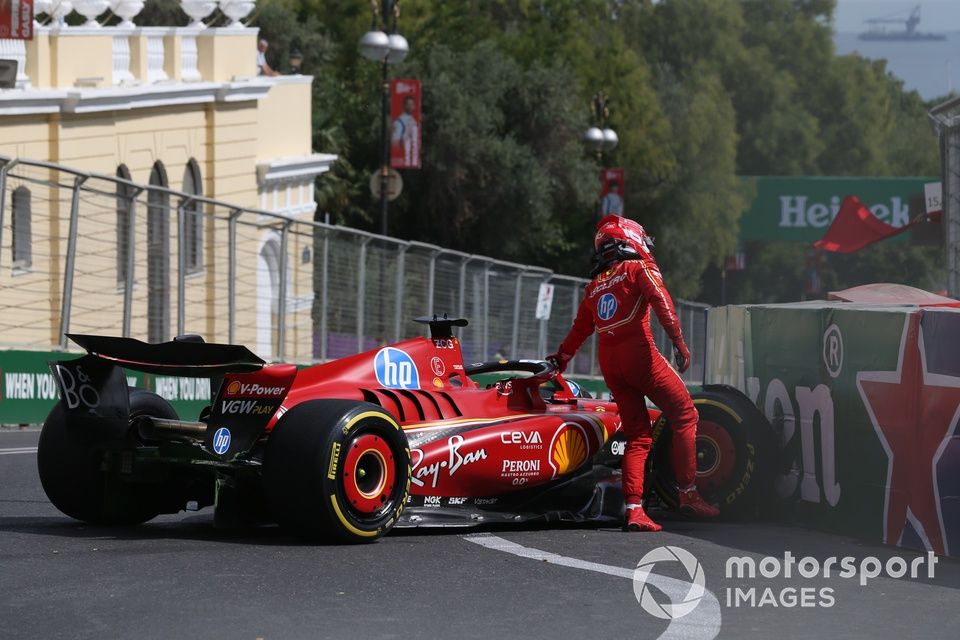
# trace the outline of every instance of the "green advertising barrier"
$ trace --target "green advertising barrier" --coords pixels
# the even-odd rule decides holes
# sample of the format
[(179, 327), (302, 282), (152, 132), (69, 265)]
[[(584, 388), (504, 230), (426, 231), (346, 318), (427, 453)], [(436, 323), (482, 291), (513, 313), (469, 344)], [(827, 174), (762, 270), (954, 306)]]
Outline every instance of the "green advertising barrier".
[[(735, 386), (747, 394), (773, 424), (781, 439), (781, 469), (775, 484), (787, 518), (806, 525), (863, 538), (950, 553), (943, 541), (949, 537), (951, 521), (945, 527), (940, 505), (956, 499), (927, 488), (931, 472), (936, 478), (938, 458), (901, 461), (900, 473), (915, 474), (923, 483), (891, 474), (897, 445), (914, 457), (916, 452), (893, 439), (925, 441), (940, 437), (927, 449), (943, 452), (952, 441), (928, 430), (933, 423), (944, 422), (954, 429), (956, 404), (948, 406), (941, 416), (930, 416), (923, 404), (924, 379), (917, 370), (904, 370), (904, 354), (925, 349), (920, 325), (926, 326), (929, 312), (915, 307), (858, 306), (842, 303), (805, 303), (797, 304), (713, 308), (708, 315), (708, 357), (705, 382)], [(927, 354), (951, 340), (947, 331), (927, 331)], [(906, 418), (885, 404), (885, 395), (901, 388)], [(912, 504), (913, 511), (890, 515), (896, 503)], [(957, 473), (957, 466), (946, 459), (940, 474)], [(954, 378), (943, 386), (960, 385), (960, 378)], [(960, 533), (960, 522), (954, 522), (954, 538)]]
[[(49, 361), (73, 359), (82, 355), (70, 353), (10, 350), (0, 352), (0, 424), (41, 424), (59, 398), (54, 378), (49, 368)], [(209, 379), (161, 376), (126, 370), (128, 385), (147, 388), (171, 402), (179, 416), (198, 416), (200, 412), (211, 400)]]
[(812, 242), (821, 238), (837, 213), (844, 196), (855, 195), (881, 220), (896, 227), (906, 224), (911, 216), (921, 212), (910, 210), (911, 198), (923, 198), (925, 183), (938, 182), (940, 178), (918, 177), (743, 177), (755, 194), (753, 202), (740, 221), (740, 241), (785, 241)]

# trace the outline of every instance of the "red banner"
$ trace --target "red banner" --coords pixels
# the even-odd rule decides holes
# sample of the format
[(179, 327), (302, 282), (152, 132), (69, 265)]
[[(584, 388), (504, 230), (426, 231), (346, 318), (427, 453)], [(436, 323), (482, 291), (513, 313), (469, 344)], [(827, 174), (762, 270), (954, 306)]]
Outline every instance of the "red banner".
[(421, 82), (415, 79), (393, 79), (390, 86), (391, 98), (391, 125), (390, 166), (399, 169), (419, 169), (421, 165), (421, 144), (422, 140), (421, 117)]
[(848, 253), (855, 252), (871, 244), (900, 234), (921, 223), (928, 221), (938, 221), (938, 212), (928, 215), (917, 216), (902, 226), (895, 227), (879, 219), (855, 196), (845, 197), (835, 218), (822, 239), (815, 242), (814, 246), (831, 252)]
[(33, 0), (0, 0), (0, 39), (30, 40), (33, 38)]
[(599, 213), (600, 217), (611, 214), (624, 216), (624, 168), (607, 168), (602, 171), (601, 176), (602, 185), (601, 187)]

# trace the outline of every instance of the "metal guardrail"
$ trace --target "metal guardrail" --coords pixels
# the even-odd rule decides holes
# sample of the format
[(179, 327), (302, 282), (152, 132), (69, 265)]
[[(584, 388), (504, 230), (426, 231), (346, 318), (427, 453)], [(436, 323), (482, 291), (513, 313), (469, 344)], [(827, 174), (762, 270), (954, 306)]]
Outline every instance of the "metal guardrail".
[[(0, 344), (8, 348), (69, 349), (66, 332), (118, 334), (156, 341), (187, 332), (200, 333), (209, 341), (245, 343), (267, 359), (317, 362), (342, 357), (425, 332), (412, 318), (429, 313), (447, 313), (469, 318), (471, 324), (459, 332), (466, 361), (541, 357), (555, 349), (571, 325), (588, 279), (556, 274), (547, 269), (460, 252), (425, 243), (398, 239), (234, 204), (157, 185), (144, 185), (119, 177), (81, 171), (53, 163), (0, 157)], [(706, 306), (677, 300), (678, 311), (693, 353), (693, 365), (684, 377), (691, 382), (702, 382), (706, 328)], [(599, 375), (594, 336), (570, 365), (576, 375)], [(540, 283), (556, 285), (550, 320), (534, 318)], [(16, 226), (14, 206), (7, 206), (22, 189), (29, 190), (29, 233)], [(30, 241), (29, 263), (11, 263), (15, 243)], [(186, 256), (192, 241), (201, 243), (202, 265), (191, 269)], [(656, 343), (668, 355), (670, 343), (654, 319)]]

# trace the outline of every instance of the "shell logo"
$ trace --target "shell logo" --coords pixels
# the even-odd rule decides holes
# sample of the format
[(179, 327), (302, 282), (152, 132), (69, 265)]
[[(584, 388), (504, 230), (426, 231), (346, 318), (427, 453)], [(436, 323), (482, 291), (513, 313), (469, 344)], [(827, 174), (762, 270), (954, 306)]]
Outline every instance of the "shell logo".
[(234, 395), (240, 392), (241, 386), (239, 381), (233, 380), (235, 381), (231, 381), (226, 390), (226, 395)]
[(556, 433), (551, 444), (550, 459), (549, 461), (554, 470), (554, 477), (566, 474), (576, 469), (584, 463), (588, 456), (588, 448), (586, 436), (581, 427), (573, 423), (564, 423)]

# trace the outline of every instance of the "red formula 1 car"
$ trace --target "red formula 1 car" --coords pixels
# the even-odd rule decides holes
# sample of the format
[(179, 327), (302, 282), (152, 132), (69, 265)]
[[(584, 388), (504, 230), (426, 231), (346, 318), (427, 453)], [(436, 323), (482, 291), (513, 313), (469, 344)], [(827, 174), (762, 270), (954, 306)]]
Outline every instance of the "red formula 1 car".
[[(301, 370), (292, 365), (267, 365), (244, 347), (204, 343), (188, 335), (165, 344), (146, 344), (132, 339), (96, 336), (70, 336), (89, 353), (80, 359), (51, 363), (62, 397), (45, 422), (39, 443), (38, 462), (42, 485), (53, 504), (70, 517), (99, 524), (139, 524), (159, 514), (214, 505), (215, 523), (277, 522), (313, 536), (342, 541), (372, 541), (396, 526), (456, 526), (536, 520), (619, 520), (622, 516), (619, 464), (624, 446), (616, 403), (589, 399), (544, 361), (505, 361), (465, 365), (451, 327), (467, 325), (465, 320), (432, 319), (431, 338), (421, 337)], [(701, 416), (697, 444), (699, 489), (729, 514), (752, 513), (764, 499), (774, 467), (770, 455), (775, 449), (769, 424), (745, 396), (732, 389), (715, 387), (694, 395)], [(123, 367), (154, 373), (211, 378), (216, 400), (197, 417), (178, 416), (167, 401), (144, 389), (128, 388)], [(648, 498), (669, 507), (677, 497), (668, 467), (669, 433), (658, 411), (652, 409), (657, 437), (651, 459)], [(483, 374), (497, 379), (484, 388), (473, 379)]]

